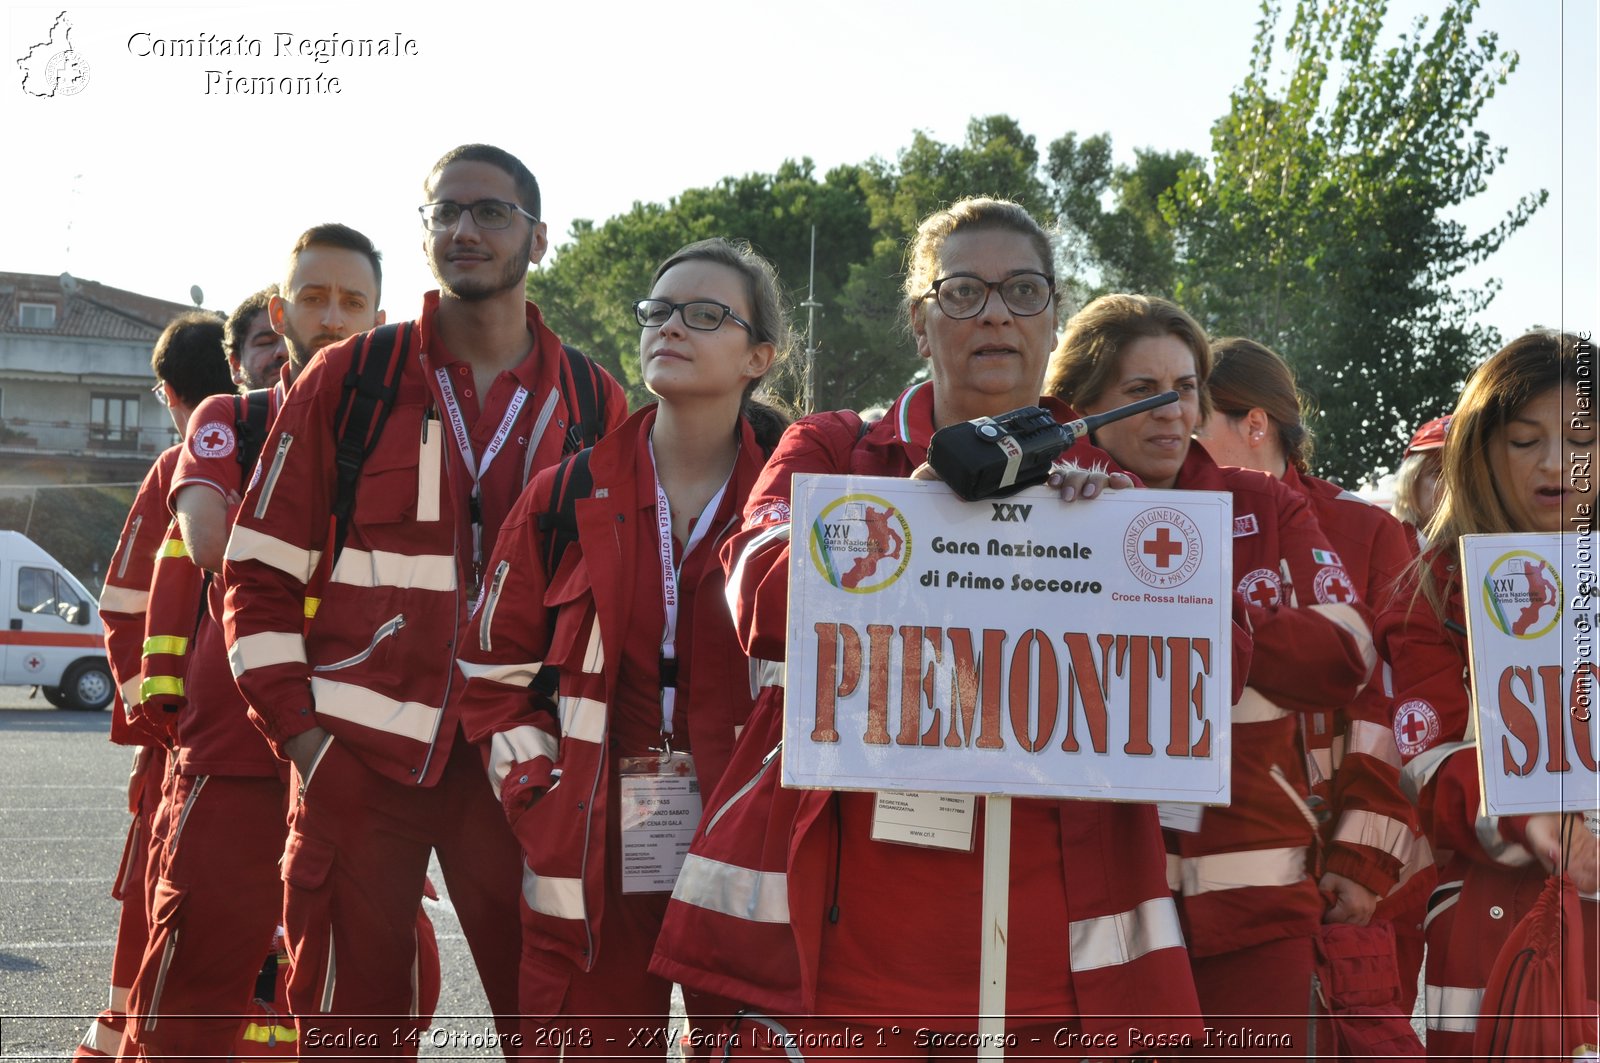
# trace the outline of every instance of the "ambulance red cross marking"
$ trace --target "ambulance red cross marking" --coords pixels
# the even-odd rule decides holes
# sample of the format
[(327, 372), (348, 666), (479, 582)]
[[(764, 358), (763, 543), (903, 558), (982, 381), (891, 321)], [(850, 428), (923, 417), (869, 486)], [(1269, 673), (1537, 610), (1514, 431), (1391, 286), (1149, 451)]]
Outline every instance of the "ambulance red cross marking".
[(1277, 602), (1277, 593), (1271, 582), (1265, 579), (1257, 579), (1251, 586), (1247, 595), (1248, 599), (1262, 608), (1269, 608)]
[(1169, 528), (1163, 525), (1158, 528), (1154, 539), (1145, 541), (1141, 546), (1142, 552), (1155, 558), (1155, 568), (1162, 569), (1169, 568), (1175, 555), (1180, 556), (1184, 553), (1185, 548), (1184, 544), (1173, 540)]
[(43, 659), (37, 655), (30, 655), (26, 660), (26, 665), (29, 670), (36, 670), (43, 666)]

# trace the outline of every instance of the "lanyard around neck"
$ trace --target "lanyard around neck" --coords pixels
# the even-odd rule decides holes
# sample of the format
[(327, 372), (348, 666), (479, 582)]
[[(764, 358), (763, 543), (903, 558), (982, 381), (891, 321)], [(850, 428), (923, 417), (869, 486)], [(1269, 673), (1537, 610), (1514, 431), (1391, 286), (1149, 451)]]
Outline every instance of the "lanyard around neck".
[(678, 590), (681, 565), (705, 536), (719, 508), (732, 476), (732, 469), (697, 518), (679, 561), (674, 563), (670, 504), (656, 469), (652, 438), (648, 443), (652, 469), (655, 480), (658, 543), (665, 620), (661, 644), (660, 667), (662, 711), (662, 734), (669, 737), (673, 732), (677, 678), (676, 636), (679, 600)]
[(441, 367), (435, 371), (452, 434), (472, 482), (469, 504), (473, 540), (474, 592), (481, 576), (482, 564), (482, 530), (481, 481), (509, 438), (513, 426), (528, 396), (527, 390), (519, 385), (481, 459), (477, 458), (474, 453), (461, 408), (455, 397), (448, 371)]

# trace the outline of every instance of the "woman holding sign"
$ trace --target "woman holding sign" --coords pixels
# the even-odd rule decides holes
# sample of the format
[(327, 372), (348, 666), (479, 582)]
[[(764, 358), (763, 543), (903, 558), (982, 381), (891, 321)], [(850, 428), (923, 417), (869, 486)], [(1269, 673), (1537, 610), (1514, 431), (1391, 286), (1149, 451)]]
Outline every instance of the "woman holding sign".
[[(643, 381), (661, 401), (638, 412), (594, 446), (538, 476), (522, 496), (500, 534), (461, 668), (468, 679), (460, 701), (468, 735), (484, 748), (492, 782), (524, 851), (523, 955), (519, 988), (524, 1055), (639, 1058), (641, 1049), (665, 1058), (671, 984), (645, 970), (686, 842), (699, 816), (701, 792), (715, 785), (752, 703), (747, 672), (726, 604), (717, 547), (737, 530), (742, 506), (785, 422), (751, 395), (789, 347), (789, 329), (775, 270), (749, 247), (714, 238), (684, 247), (659, 267), (649, 296), (635, 303)], [(559, 692), (538, 680), (542, 668), (559, 669)]]
[[(910, 476), (921, 467), (934, 429), (1039, 403), (1040, 388), (1057, 321), (1051, 249), (1047, 235), (1019, 204), (969, 198), (923, 220), (912, 246), (905, 292), (912, 332), (931, 378), (901, 394), (883, 418), (869, 425), (848, 411), (807, 417), (789, 428), (748, 502), (742, 530), (723, 551), (738, 628), (763, 690), (678, 881), (652, 969), (684, 984), (738, 1000), (756, 1010), (730, 1026), (735, 1059), (796, 1050), (805, 1058), (970, 1058), (977, 1039), (983, 843), (921, 846), (873, 839), (881, 798), (873, 793), (783, 789), (778, 784), (783, 720), (783, 664), (788, 627), (791, 480), (804, 472)], [(1006, 1011), (1013, 1036), (1006, 1055), (1159, 1055), (1176, 1043), (1202, 1038), (1176, 914), (1165, 880), (1155, 810), (1136, 804), (1016, 799), (1014, 806)], [(1091, 497), (1129, 480), (1076, 469), (1053, 478), (1066, 497)], [(1064, 455), (1082, 465), (1106, 465), (1102, 452), (1080, 443)], [(1058, 421), (1076, 416), (1061, 403), (1045, 402)], [(893, 552), (895, 539), (883, 533), (875, 548)]]
[(1325, 907), (1312, 869), (1318, 821), (1307, 803), (1311, 790), (1299, 737), (1300, 714), (1334, 711), (1352, 702), (1372, 671), (1374, 656), (1369, 629), (1352, 580), (1320, 529), (1307, 500), (1272, 477), (1248, 469), (1220, 468), (1190, 436), (1211, 410), (1206, 386), (1213, 358), (1203, 329), (1184, 310), (1164, 299), (1135, 295), (1106, 295), (1070, 319), (1048, 369), (1046, 392), (1093, 414), (1174, 388), (1181, 401), (1105, 426), (1095, 433), (1095, 443), (1151, 487), (1233, 492), (1234, 579), (1256, 643), (1244, 693), (1233, 706), (1232, 804), (1205, 809), (1197, 828), (1169, 831), (1169, 878), (1179, 893), (1197, 990), (1214, 1037), (1208, 1051), (1233, 1056), (1243, 1047), (1289, 1055), (1311, 1052), (1313, 941)]
[[(1420, 839), (1415, 810), (1399, 786), (1399, 761), (1383, 664), (1354, 703), (1310, 718), (1302, 732), (1312, 766), (1313, 793), (1330, 813), (1323, 824), (1320, 886), (1335, 899), (1324, 920), (1365, 926), (1372, 917), (1394, 922), (1404, 1015), (1412, 1013), (1423, 950), (1421, 927), (1427, 896), (1435, 881), (1432, 856)], [(1279, 354), (1248, 338), (1229, 338), (1213, 343), (1213, 366), (1207, 385), (1215, 412), (1201, 427), (1197, 437), (1217, 464), (1268, 472), (1307, 499), (1354, 582), (1361, 598), (1376, 615), (1388, 604), (1415, 554), (1414, 540), (1404, 525), (1382, 509), (1338, 485), (1310, 475), (1311, 435), (1302, 420), (1301, 399), (1293, 372)]]
[(1565, 871), (1588, 899), (1582, 903), (1588, 999), (1596, 997), (1596, 905), (1593, 898), (1600, 876), (1596, 839), (1576, 815), (1480, 816), (1481, 791), (1471, 719), (1464, 600), (1459, 564), (1461, 535), (1594, 529), (1593, 478), (1589, 466), (1596, 442), (1592, 392), (1579, 393), (1580, 382), (1593, 383), (1595, 371), (1593, 347), (1571, 335), (1537, 331), (1516, 339), (1478, 368), (1461, 395), (1444, 445), (1441, 500), (1427, 531), (1430, 545), (1413, 570), (1415, 578), (1378, 622), (1378, 641), (1395, 668), (1394, 728), (1410, 790), (1417, 794), (1425, 830), (1435, 851), (1449, 853), (1429, 908), (1425, 975), (1429, 1057), (1471, 1059), (1480, 999), (1501, 944), (1539, 896), (1548, 872)]

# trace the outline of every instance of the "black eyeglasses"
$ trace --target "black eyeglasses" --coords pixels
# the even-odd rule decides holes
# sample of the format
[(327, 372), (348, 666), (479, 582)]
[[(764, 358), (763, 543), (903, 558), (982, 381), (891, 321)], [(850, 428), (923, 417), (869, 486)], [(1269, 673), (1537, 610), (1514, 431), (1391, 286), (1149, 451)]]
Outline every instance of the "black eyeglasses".
[(1004, 303), (1016, 317), (1036, 316), (1045, 310), (1055, 293), (1055, 281), (1041, 272), (1028, 271), (1014, 274), (999, 281), (990, 282), (972, 274), (956, 273), (934, 280), (924, 298), (934, 297), (944, 314), (953, 319), (967, 319), (979, 315), (986, 306), (991, 293), (998, 291)]
[(497, 230), (507, 228), (518, 213), (536, 224), (539, 219), (516, 204), (493, 199), (486, 199), (463, 205), (452, 201), (442, 201), (426, 204), (417, 208), (427, 230), (438, 232), (445, 231), (457, 225), (463, 212), (470, 213), (476, 225), (483, 229)]
[(682, 321), (689, 328), (700, 331), (716, 331), (726, 319), (730, 319), (755, 336), (753, 327), (733, 312), (731, 308), (713, 301), (694, 301), (683, 303), (676, 303), (655, 299), (642, 299), (633, 304), (636, 319), (641, 327), (658, 328), (666, 324), (674, 312), (681, 312)]

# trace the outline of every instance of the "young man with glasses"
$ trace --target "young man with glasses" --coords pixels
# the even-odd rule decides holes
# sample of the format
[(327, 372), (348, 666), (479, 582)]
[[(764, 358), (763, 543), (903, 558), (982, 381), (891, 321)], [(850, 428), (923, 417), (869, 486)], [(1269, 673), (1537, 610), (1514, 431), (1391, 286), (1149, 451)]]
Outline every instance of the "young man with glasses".
[[(300, 1029), (300, 1055), (415, 1054), (418, 1038), (403, 1017), (413, 1014), (414, 917), (431, 851), (436, 851), (508, 1055), (518, 1054), (516, 998), (520, 945), (521, 863), (519, 848), (449, 700), (462, 678), (454, 664), (460, 640), (479, 637), (468, 620), (498, 528), (531, 475), (626, 415), (626, 399), (615, 380), (580, 356), (568, 356), (524, 291), (526, 272), (548, 249), (536, 180), (516, 157), (489, 145), (465, 145), (444, 155), (424, 182), (424, 248), (440, 289), (425, 296), (421, 318), (399, 330), (399, 373), (386, 421), (362, 464), (342, 547), (333, 562), (329, 530), (344, 383), (368, 345), (363, 337), (328, 347), (298, 380), (262, 451), (278, 464), (247, 491), (225, 564), (232, 663), (257, 724), (296, 770), (283, 875), (292, 969), (289, 1001)], [(585, 410), (573, 372), (583, 372), (597, 400)], [(306, 620), (308, 596), (320, 600), (314, 619)]]
[[(144, 724), (135, 711), (140, 701), (141, 654), (150, 587), (157, 550), (168, 525), (167, 495), (182, 444), (174, 444), (156, 458), (138, 490), (109, 565), (100, 601), (109, 661), (120, 695), (111, 717), (110, 741), (136, 748), (127, 784), (128, 810), (133, 817), (113, 894), (122, 903), (112, 965), (109, 1008), (98, 1016), (74, 1054), (79, 1059), (117, 1055), (124, 1031), (127, 1002), (148, 939), (149, 921), (145, 876), (152, 828), (166, 767), (165, 736)], [(152, 389), (168, 411), (179, 434), (183, 433), (194, 408), (207, 396), (226, 393), (230, 387), (221, 320), (207, 312), (189, 312), (171, 322), (155, 345), (151, 363), (157, 379)]]
[[(146, 635), (187, 640), (188, 654), (162, 658), (182, 661), (183, 704), (170, 714), (174, 767), (164, 797), (161, 838), (150, 877), (155, 923), (133, 994), (131, 1034), (142, 1055), (153, 1058), (229, 1055), (235, 1050), (239, 1022), (282, 915), (283, 888), (278, 869), (286, 834), (286, 768), (252, 724), (232, 673), (222, 628), (223, 585), (219, 575), (228, 534), (256, 463), (238, 436), (246, 406), (262, 402), (268, 422), (308, 353), (302, 350), (268, 392), (210, 397), (194, 409), (166, 498), (181, 532), (181, 545), (188, 560), (211, 576), (203, 585), (186, 566), (172, 579), (155, 578)], [(282, 291), (301, 298), (311, 292), (338, 294), (338, 305), (318, 326), (340, 337), (381, 325), (379, 258), (369, 239), (345, 225), (325, 224), (302, 233), (291, 253)], [(228, 320), (235, 351), (257, 339), (266, 352), (251, 372), (261, 371), (284, 340), (272, 327), (271, 307), (285, 302), (275, 289), (248, 296)], [(206, 611), (197, 626), (194, 617), (202, 594)]]

